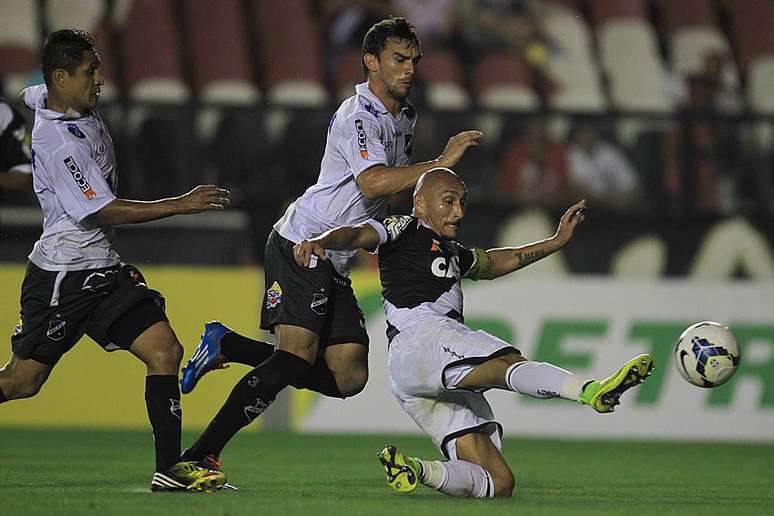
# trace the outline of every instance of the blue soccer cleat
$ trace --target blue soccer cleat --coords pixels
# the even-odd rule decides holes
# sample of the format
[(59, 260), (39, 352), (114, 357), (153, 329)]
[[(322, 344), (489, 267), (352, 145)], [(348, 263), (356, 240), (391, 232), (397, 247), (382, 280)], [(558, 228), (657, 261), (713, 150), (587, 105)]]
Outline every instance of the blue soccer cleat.
[(224, 335), (232, 330), (218, 321), (212, 321), (204, 325), (204, 330), (199, 343), (193, 356), (186, 364), (182, 370), (182, 377), (180, 381), (181, 388), (181, 392), (185, 394), (190, 393), (195, 387), (201, 377), (208, 372), (213, 369), (221, 367), (222, 363), (222, 356), (220, 353), (220, 342)]

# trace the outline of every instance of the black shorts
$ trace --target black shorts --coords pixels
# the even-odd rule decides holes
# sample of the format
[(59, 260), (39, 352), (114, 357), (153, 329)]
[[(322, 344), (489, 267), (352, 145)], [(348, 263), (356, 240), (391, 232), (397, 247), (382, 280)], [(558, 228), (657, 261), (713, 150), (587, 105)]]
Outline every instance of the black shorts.
[(167, 320), (164, 311), (164, 297), (158, 292), (147, 288), (144, 277), (136, 268), (130, 265), (118, 265), (113, 267), (78, 271), (46, 271), (29, 262), (21, 290), (21, 305), (20, 320), (11, 339), (13, 352), (23, 359), (32, 359), (53, 367), (65, 352), (72, 348), (85, 333), (107, 351), (129, 348), (134, 339), (156, 322)]
[(265, 259), (265, 295), (262, 306), (261, 329), (273, 331), (275, 325), (284, 324), (304, 327), (316, 333), (320, 338), (320, 347), (346, 343), (358, 343), (368, 347), (369, 339), (365, 329), (365, 318), (359, 307), (351, 285), (351, 280), (338, 274), (329, 261), (318, 261), (315, 268), (300, 267), (295, 261), (293, 254), (293, 243), (272, 230), (267, 241)]

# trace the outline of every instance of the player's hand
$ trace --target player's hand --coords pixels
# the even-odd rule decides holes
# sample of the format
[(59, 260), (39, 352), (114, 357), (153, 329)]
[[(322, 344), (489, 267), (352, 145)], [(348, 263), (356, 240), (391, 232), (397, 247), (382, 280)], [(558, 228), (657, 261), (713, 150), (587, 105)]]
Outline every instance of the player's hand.
[(582, 198), (582, 200), (569, 208), (561, 217), (557, 231), (554, 237), (563, 247), (572, 238), (576, 227), (585, 220), (586, 209), (587, 207), (586, 200)]
[(450, 138), (444, 150), (438, 159), (441, 166), (449, 168), (455, 166), (459, 161), (467, 149), (471, 146), (477, 146), (483, 136), (482, 131), (472, 130), (462, 132)]
[(305, 240), (300, 243), (295, 245), (293, 249), (295, 260), (299, 266), (305, 267), (309, 267), (313, 255), (324, 261), (327, 260), (324, 247), (316, 240)]
[(224, 210), (229, 204), (229, 191), (218, 187), (214, 185), (199, 185), (189, 192), (177, 198), (182, 213), (192, 214), (210, 210)]

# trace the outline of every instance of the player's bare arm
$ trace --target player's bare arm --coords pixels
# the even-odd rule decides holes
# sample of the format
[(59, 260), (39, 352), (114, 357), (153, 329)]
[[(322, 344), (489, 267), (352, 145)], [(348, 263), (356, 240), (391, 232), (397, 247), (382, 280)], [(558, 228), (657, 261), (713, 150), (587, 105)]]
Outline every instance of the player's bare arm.
[(433, 160), (412, 165), (396, 167), (376, 166), (369, 169), (359, 175), (357, 179), (358, 185), (366, 197), (370, 199), (397, 193), (413, 188), (420, 176), (429, 170), (439, 167), (450, 168), (457, 164), (469, 147), (478, 145), (484, 133), (474, 130), (462, 132), (450, 138), (444, 150), (440, 156)]
[(556, 233), (550, 238), (519, 247), (513, 248), (499, 248), (486, 250), (486, 255), (489, 260), (489, 265), (478, 277), (482, 279), (493, 279), (523, 268), (563, 248), (572, 239), (576, 227), (585, 220), (586, 202), (585, 198), (568, 209), (561, 217)]
[(121, 199), (116, 199), (107, 205), (98, 212), (99, 219), (103, 224), (110, 225), (141, 223), (160, 219), (179, 214), (192, 214), (212, 210), (224, 210), (229, 204), (229, 191), (213, 185), (200, 185), (187, 193), (176, 197), (151, 201), (141, 201)]
[(369, 224), (362, 224), (357, 226), (346, 226), (331, 230), (313, 239), (305, 240), (294, 246), (294, 256), (297, 263), (301, 266), (308, 267), (313, 254), (323, 260), (327, 260), (325, 249), (338, 250), (347, 250), (362, 249), (373, 250), (379, 245), (380, 239), (376, 230)]

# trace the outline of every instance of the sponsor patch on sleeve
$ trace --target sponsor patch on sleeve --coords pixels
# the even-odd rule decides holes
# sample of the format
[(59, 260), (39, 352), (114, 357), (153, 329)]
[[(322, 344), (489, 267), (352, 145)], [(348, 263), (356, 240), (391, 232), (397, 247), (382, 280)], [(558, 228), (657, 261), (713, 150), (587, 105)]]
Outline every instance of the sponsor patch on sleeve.
[(363, 159), (368, 159), (369, 155), (367, 148), (367, 139), (362, 120), (356, 119), (354, 122), (357, 135), (357, 140), (360, 154)]
[(78, 187), (84, 194), (87, 199), (91, 199), (97, 196), (96, 192), (93, 190), (85, 176), (72, 156), (68, 156), (63, 161)]

